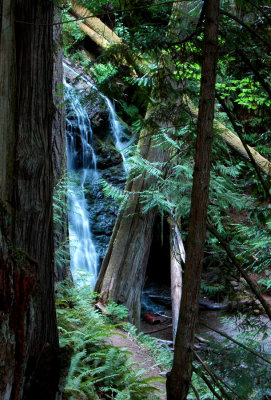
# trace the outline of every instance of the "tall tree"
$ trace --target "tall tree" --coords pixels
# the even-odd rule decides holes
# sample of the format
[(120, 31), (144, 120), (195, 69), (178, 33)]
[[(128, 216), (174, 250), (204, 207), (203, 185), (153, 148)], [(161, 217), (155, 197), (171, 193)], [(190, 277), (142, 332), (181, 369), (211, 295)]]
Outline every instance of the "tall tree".
[[(140, 321), (141, 298), (152, 238), (152, 233), (157, 209), (155, 208), (143, 214), (140, 195), (144, 190), (148, 190), (156, 178), (145, 173), (133, 181), (129, 188), (130, 196), (124, 211), (119, 214), (114, 230), (97, 282), (95, 290), (101, 293), (101, 300), (105, 302), (111, 297), (115, 302), (125, 304), (129, 309), (131, 321), (139, 326)], [(170, 128), (176, 124), (179, 119), (182, 103), (182, 83), (176, 80), (174, 74), (174, 61), (167, 53), (160, 57), (157, 77), (151, 96), (155, 101), (150, 104), (146, 114), (144, 127), (140, 134), (138, 150), (147, 163), (157, 162), (162, 164), (168, 160), (169, 153), (155, 145), (154, 134), (160, 130)], [(173, 5), (173, 10), (168, 35), (174, 36), (179, 29), (178, 18), (180, 5)]]
[(167, 378), (167, 400), (185, 400), (188, 393), (192, 371), (192, 353), (194, 340), (195, 324), (197, 316), (199, 294), (206, 227), (206, 222), (209, 194), (212, 136), (214, 113), (216, 71), (218, 44), (218, 32), (219, 0), (205, 0), (205, 23), (203, 47), (203, 60), (202, 67), (200, 99), (197, 132), (196, 152), (195, 159), (188, 238), (186, 260), (184, 272), (184, 280), (178, 326), (176, 337), (173, 367)]
[(52, 209), (53, 172), (52, 167), (52, 123), (54, 112), (52, 92), (53, 62), (53, 17), (54, 5), (52, 1), (42, 0), (1, 0), (0, 73), (1, 92), (0, 103), (0, 158), (1, 162), (0, 183), (0, 289), (1, 293), (0, 306), (1, 321), (0, 356), (1, 379), (0, 386), (0, 397), (4, 399), (55, 399), (57, 395), (60, 365), (57, 328), (54, 299), (54, 283), (53, 279), (54, 255)]

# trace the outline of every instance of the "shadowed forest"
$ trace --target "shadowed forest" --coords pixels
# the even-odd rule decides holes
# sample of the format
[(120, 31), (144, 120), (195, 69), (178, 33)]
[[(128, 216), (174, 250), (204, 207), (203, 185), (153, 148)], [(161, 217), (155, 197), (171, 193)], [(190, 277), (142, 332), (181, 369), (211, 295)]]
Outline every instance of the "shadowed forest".
[(267, 400), (271, 400), (271, 217), (270, 77), (271, 59), (271, 2), (259, 0), (111, 0), (0, 0), (0, 399), (7, 400)]

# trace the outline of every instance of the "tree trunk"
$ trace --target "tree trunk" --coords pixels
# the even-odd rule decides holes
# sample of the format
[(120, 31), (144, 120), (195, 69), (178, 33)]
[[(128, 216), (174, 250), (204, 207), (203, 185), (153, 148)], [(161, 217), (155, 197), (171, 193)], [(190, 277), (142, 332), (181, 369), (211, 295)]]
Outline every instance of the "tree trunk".
[[(152, 238), (152, 234), (155, 217), (158, 212), (155, 208), (143, 214), (140, 198), (140, 193), (149, 188), (155, 182), (155, 178), (150, 178), (144, 173), (141, 177), (133, 181), (129, 200), (124, 211), (119, 214), (116, 223), (116, 227), (99, 275), (95, 290), (101, 293), (101, 301), (106, 302), (111, 298), (118, 303), (124, 304), (128, 307), (130, 314), (130, 320), (139, 327), (140, 321), (140, 312), (142, 291), (144, 284), (146, 270)], [(151, 97), (157, 100), (149, 105), (145, 120), (145, 126), (140, 135), (138, 146), (138, 150), (143, 158), (150, 162), (163, 163), (168, 160), (169, 153), (160, 147), (154, 145), (153, 135), (161, 129), (170, 128), (176, 124), (179, 118), (182, 105), (181, 83), (175, 81), (173, 72), (174, 62), (169, 59), (169, 55), (164, 55), (160, 58), (159, 67), (160, 74), (157, 79)], [(177, 17), (178, 7), (174, 7), (174, 12), (170, 24), (169, 35), (178, 29)]]
[[(61, 16), (61, 12), (56, 6), (54, 9), (54, 22), (58, 24), (54, 26), (53, 30), (54, 52), (53, 77), (53, 97), (55, 108), (55, 112), (53, 120), (52, 133), (52, 159), (53, 165), (54, 187), (56, 190), (56, 186), (63, 177), (67, 170), (66, 145), (66, 135), (65, 130), (66, 126), (65, 119), (65, 112), (63, 90), (63, 55), (61, 45), (62, 33)], [(66, 254), (62, 263), (55, 260), (54, 270), (55, 272), (55, 281), (58, 282), (67, 279), (72, 280), (69, 263), (69, 241), (67, 208), (64, 205), (61, 215), (61, 225), (54, 226), (54, 242), (56, 252), (61, 246)], [(68, 202), (64, 195), (63, 201), (64, 203)]]
[(80, 22), (80, 26), (82, 30), (84, 30), (88, 35), (90, 32), (90, 38), (100, 46), (103, 47), (107, 47), (111, 44), (119, 44), (123, 41), (109, 28), (98, 18), (93, 16), (93, 14), (86, 8), (74, 2), (73, 5), (69, 11), (71, 15), (78, 19), (82, 19), (82, 22)]
[[(239, 137), (236, 135), (228, 128), (217, 119), (214, 119), (215, 126), (218, 130), (220, 136), (231, 149), (241, 156), (248, 160), (250, 160), (249, 154), (248, 154)], [(271, 163), (252, 147), (248, 145), (248, 147), (253, 158), (259, 169), (266, 174), (270, 176), (271, 174)], [(186, 98), (187, 103), (193, 117), (197, 118), (198, 111), (190, 99)]]
[(42, 0), (0, 0), (3, 11), (1, 38), (0, 76), (1, 82), (0, 115), (1, 170), (0, 191), (0, 237), (1, 241), (0, 261), (1, 301), (0, 307), (1, 321), (1, 336), (0, 367), (1, 371), (0, 398), (13, 400), (34, 398), (50, 400), (56, 399), (60, 369), (59, 350), (54, 298), (54, 258), (52, 204), (53, 175), (52, 166), (52, 122), (54, 111), (52, 92), (53, 60), (53, 2)]
[(172, 310), (172, 315), (173, 337), (173, 342), (175, 342), (176, 335), (179, 316), (179, 312), (181, 300), (182, 292), (182, 263), (185, 263), (185, 252), (183, 244), (180, 233), (178, 227), (176, 223), (172, 222), (170, 228), (170, 245), (171, 249), (170, 253), (171, 263), (171, 288)]
[[(249, 156), (240, 139), (228, 128), (217, 119), (215, 119), (215, 123), (216, 127), (219, 131), (219, 134), (229, 147), (243, 157), (249, 160)], [(252, 147), (248, 146), (251, 153), (255, 161), (260, 169), (266, 174), (271, 175), (271, 163)], [(85, 31), (91, 39), (97, 44), (103, 48), (107, 48), (110, 42), (104, 38), (108, 36), (101, 36), (95, 32), (92, 27), (89, 31), (83, 22), (80, 25), (81, 29)], [(193, 103), (189, 97), (185, 96), (185, 100), (193, 117), (196, 118), (198, 117), (198, 110)], [(77, 11), (78, 18), (82, 18), (85, 14), (82, 14)], [(132, 64), (135, 71), (138, 69), (133, 60)], [(182, 7), (188, 7), (187, 4), (183, 4)], [(141, 61), (138, 58), (137, 62), (140, 64)], [(122, 43), (120, 37), (118, 43)], [(126, 57), (128, 64), (130, 60)], [(99, 36), (99, 43), (97, 40)], [(91, 19), (87, 20), (91, 22)], [(89, 24), (89, 29), (91, 26)], [(145, 68), (147, 67), (145, 64)], [(98, 37), (95, 36), (98, 35)]]
[(196, 151), (190, 214), (186, 261), (184, 272), (184, 280), (178, 327), (176, 336), (173, 367), (167, 378), (167, 400), (186, 400), (190, 384), (192, 372), (192, 354), (194, 339), (195, 324), (197, 316), (198, 306), (198, 301), (201, 277), (201, 266), (203, 258), (209, 190), (211, 159), (211, 151), (215, 96), (215, 87), (218, 41), (218, 30), (219, 0), (205, 0), (205, 23), (203, 49), (203, 63), (202, 67), (200, 100), (197, 133)]

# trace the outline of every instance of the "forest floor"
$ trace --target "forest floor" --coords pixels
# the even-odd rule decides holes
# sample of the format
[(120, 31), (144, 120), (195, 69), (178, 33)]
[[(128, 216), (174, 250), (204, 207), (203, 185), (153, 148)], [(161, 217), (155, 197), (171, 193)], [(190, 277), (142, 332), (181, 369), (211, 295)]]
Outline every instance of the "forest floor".
[(149, 378), (154, 377), (159, 377), (161, 381), (151, 383), (151, 386), (158, 390), (156, 394), (160, 393), (160, 400), (166, 400), (165, 370), (164, 372), (156, 365), (156, 361), (146, 352), (146, 349), (134, 340), (129, 333), (119, 329), (117, 329), (115, 333), (110, 337), (110, 342), (113, 346), (118, 347), (125, 348), (127, 351), (127, 355), (132, 363), (134, 363), (133, 367), (139, 370), (145, 369), (144, 376)]
[[(147, 352), (145, 347), (137, 342), (130, 334), (122, 330), (118, 329), (115, 334), (111, 335), (110, 341), (113, 346), (119, 347), (127, 349), (127, 354), (134, 366), (134, 368), (145, 370), (144, 376), (149, 377), (160, 377), (162, 381), (152, 383), (152, 386), (160, 391), (160, 400), (166, 400), (166, 381), (165, 376), (167, 371), (159, 368), (155, 359)], [(212, 327), (221, 330), (230, 335), (235, 336), (238, 332), (238, 327), (233, 315), (226, 321), (220, 320), (224, 313), (217, 310), (201, 310), (199, 313), (199, 322), (196, 331), (196, 337), (200, 336), (200, 339), (208, 337), (211, 340), (220, 341), (224, 338), (214, 332), (210, 331), (201, 325), (201, 322), (206, 322)], [(159, 323), (152, 325), (147, 321), (143, 319), (141, 322), (141, 332), (156, 338), (162, 342), (165, 341), (169, 343), (172, 341), (171, 310), (167, 309), (155, 315), (159, 318)], [(198, 350), (205, 346), (204, 341), (195, 339), (195, 348)], [(265, 300), (271, 305), (271, 298), (270, 293), (264, 293)], [(257, 315), (257, 316), (270, 325), (270, 321), (263, 315)], [(271, 348), (271, 338), (267, 342), (267, 347)], [(253, 276), (254, 280), (257, 280), (258, 276)]]

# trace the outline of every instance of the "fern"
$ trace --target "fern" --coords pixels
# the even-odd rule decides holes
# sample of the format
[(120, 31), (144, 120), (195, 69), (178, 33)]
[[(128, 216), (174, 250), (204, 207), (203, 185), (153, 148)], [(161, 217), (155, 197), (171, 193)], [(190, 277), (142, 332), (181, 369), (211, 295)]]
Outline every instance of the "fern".
[[(114, 347), (108, 344), (106, 339), (114, 333), (115, 326), (109, 323), (108, 317), (101, 315), (94, 307), (95, 295), (87, 287), (79, 288), (69, 288), (62, 285), (59, 289), (57, 301), (57, 312), (59, 328), (60, 342), (62, 346), (72, 346), (73, 353), (65, 390), (66, 399), (84, 399), (89, 400), (103, 398), (109, 399), (120, 398), (138, 400), (158, 398), (152, 385), (153, 379), (144, 377), (145, 371), (136, 369), (134, 365), (128, 361), (125, 349)], [(111, 302), (109, 308), (111, 315), (121, 314), (123, 318), (128, 312)]]

